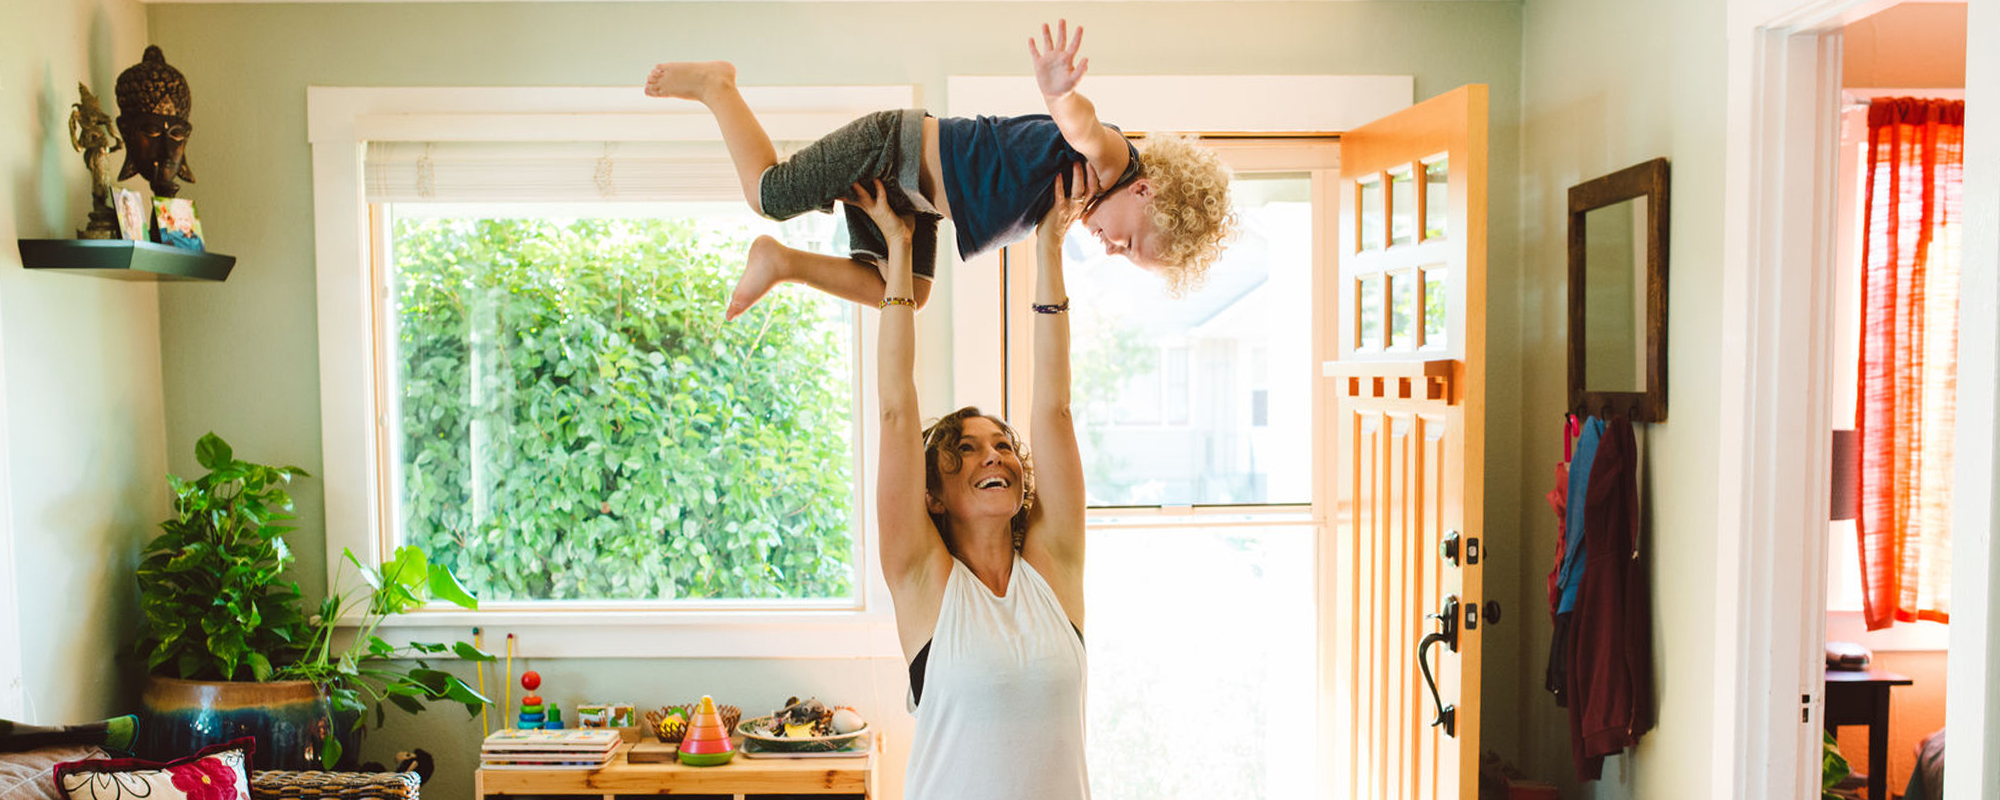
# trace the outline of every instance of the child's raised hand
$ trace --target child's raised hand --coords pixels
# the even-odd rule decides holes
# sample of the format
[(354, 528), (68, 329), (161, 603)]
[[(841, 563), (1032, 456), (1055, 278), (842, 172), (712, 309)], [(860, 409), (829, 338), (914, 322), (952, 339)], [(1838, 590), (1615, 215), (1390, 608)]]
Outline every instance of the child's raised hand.
[(1068, 35), (1066, 19), (1062, 19), (1053, 38), (1048, 24), (1042, 26), (1043, 41), (1040, 48), (1031, 36), (1029, 42), (1037, 82), (1042, 94), (1047, 98), (1059, 97), (1073, 91), (1087, 70), (1088, 59), (1077, 60), (1084, 29), (1080, 25), (1072, 38)]
[(1038, 224), (1038, 235), (1060, 239), (1082, 214), (1092, 200), (1101, 190), (1098, 175), (1095, 168), (1080, 162), (1073, 166), (1067, 188), (1061, 175), (1057, 177), (1052, 186), (1054, 201)]
[(887, 241), (901, 242), (906, 245), (911, 241), (913, 222), (911, 217), (898, 214), (889, 204), (886, 191), (880, 180), (876, 179), (872, 183), (872, 193), (868, 184), (856, 183), (851, 188), (851, 195), (846, 201), (863, 209), (880, 230)]

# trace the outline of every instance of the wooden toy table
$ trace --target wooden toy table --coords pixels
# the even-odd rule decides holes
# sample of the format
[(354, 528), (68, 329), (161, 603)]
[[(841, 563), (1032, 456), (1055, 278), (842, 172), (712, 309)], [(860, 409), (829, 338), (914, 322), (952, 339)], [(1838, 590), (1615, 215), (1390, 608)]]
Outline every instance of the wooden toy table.
[(475, 800), (508, 795), (589, 795), (611, 800), (615, 795), (701, 794), (732, 795), (739, 800), (748, 795), (775, 794), (855, 794), (873, 798), (873, 778), (882, 745), (878, 736), (868, 756), (841, 758), (747, 758), (740, 753), (727, 764), (711, 767), (690, 767), (675, 763), (628, 763), (627, 756), (633, 743), (621, 744), (609, 765), (593, 770), (521, 769), (478, 769), (475, 773)]

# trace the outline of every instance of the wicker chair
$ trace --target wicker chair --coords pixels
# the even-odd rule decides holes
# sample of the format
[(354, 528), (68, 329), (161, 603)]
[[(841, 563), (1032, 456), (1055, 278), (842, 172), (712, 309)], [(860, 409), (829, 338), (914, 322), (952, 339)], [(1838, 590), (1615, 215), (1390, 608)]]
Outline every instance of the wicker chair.
[(381, 773), (270, 770), (253, 772), (251, 776), (251, 800), (419, 800), (419, 776), (413, 772)]

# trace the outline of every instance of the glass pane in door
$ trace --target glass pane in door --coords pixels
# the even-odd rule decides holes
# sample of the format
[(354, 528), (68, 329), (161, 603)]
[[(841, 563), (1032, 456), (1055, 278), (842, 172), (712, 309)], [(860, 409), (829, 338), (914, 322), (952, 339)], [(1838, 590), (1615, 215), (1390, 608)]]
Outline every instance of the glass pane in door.
[(1390, 171), (1390, 210), (1392, 217), (1391, 246), (1409, 245), (1415, 242), (1419, 211), (1416, 194), (1416, 184), (1410, 168), (1405, 167)]
[(1447, 229), (1449, 206), (1448, 183), (1449, 171), (1447, 157), (1441, 157), (1424, 163), (1424, 194), (1425, 202), (1423, 239), (1427, 241), (1444, 237)]

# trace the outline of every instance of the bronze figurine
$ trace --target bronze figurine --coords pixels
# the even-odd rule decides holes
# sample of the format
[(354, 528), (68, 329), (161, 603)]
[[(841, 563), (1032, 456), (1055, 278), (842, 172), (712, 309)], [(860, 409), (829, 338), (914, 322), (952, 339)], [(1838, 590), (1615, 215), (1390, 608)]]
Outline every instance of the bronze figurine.
[(86, 229), (78, 231), (78, 239), (114, 239), (120, 237), (116, 214), (110, 205), (109, 196), (113, 182), (105, 167), (105, 155), (122, 149), (123, 143), (111, 118), (101, 109), (97, 98), (86, 85), (79, 83), (80, 100), (73, 105), (69, 123), (69, 130), (72, 147), (81, 152), (90, 176), (93, 202)]
[(116, 95), (121, 111), (117, 124), (129, 147), (118, 181), (137, 175), (144, 175), (156, 197), (175, 197), (179, 189), (176, 178), (190, 182), (197, 180), (185, 160), (185, 150), (192, 126), (188, 119), (192, 94), (182, 73), (167, 64), (159, 46), (147, 46), (141, 62), (124, 71), (116, 81)]

